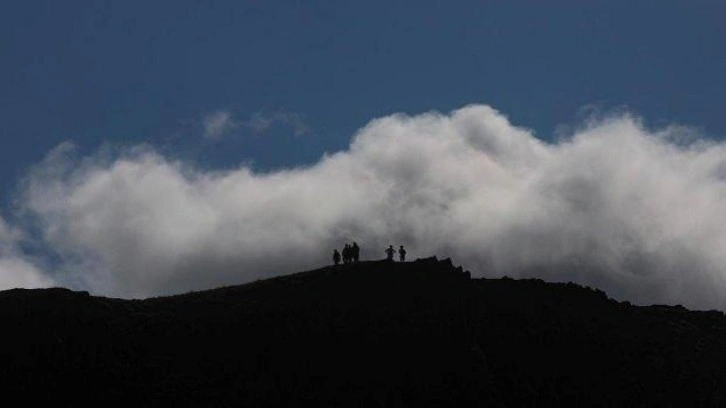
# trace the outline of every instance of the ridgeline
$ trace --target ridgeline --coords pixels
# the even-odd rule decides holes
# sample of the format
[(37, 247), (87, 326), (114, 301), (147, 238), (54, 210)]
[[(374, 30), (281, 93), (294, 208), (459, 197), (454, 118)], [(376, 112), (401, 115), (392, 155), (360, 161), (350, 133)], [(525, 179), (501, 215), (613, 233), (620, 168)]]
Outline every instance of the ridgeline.
[(110, 299), (62, 289), (0, 291), (0, 389), (6, 401), (45, 402), (61, 406), (91, 404), (145, 406), (385, 406), (390, 407), (465, 406), (726, 406), (726, 317), (720, 312), (693, 312), (679, 306), (634, 306), (608, 299), (604, 292), (576, 285), (548, 283), (538, 280), (474, 279), (449, 261), (430, 258), (408, 263), (368, 262), (331, 267), (235, 286), (175, 296), (137, 300)]

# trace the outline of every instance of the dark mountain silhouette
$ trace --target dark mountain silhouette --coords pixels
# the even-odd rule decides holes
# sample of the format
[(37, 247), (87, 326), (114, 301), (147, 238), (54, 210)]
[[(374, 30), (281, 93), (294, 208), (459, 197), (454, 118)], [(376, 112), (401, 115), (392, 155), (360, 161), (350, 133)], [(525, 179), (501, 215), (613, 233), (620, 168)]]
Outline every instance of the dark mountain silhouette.
[(63, 289), (0, 291), (0, 387), (5, 401), (18, 397), (23, 403), (48, 402), (62, 406), (86, 403), (140, 406), (402, 406), (724, 406), (726, 377), (726, 317), (720, 312), (693, 312), (679, 306), (639, 307), (613, 301), (602, 292), (572, 284), (545, 283), (539, 280), (474, 279), (448, 261), (433, 258), (409, 263), (369, 262), (331, 267), (237, 286), (162, 298), (125, 300), (96, 297)]

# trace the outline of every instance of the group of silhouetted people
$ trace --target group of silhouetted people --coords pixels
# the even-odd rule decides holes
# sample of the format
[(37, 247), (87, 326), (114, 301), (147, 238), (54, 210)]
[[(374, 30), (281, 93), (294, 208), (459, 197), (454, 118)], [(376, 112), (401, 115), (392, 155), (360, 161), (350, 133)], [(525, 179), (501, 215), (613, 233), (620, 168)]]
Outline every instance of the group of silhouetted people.
[(342, 251), (342, 255), (337, 249), (334, 249), (333, 258), (334, 265), (338, 265), (342, 260), (344, 264), (349, 264), (353, 262), (358, 262), (360, 254), (360, 249), (357, 243), (353, 242), (352, 246), (346, 243)]
[[(356, 242), (351, 245), (346, 243), (341, 252), (334, 248), (333, 257), (333, 262), (335, 265), (339, 265), (341, 261), (345, 264), (351, 264), (349, 263), (359, 262), (360, 256), (360, 248)], [(387, 254), (387, 260), (392, 261), (394, 260), (394, 256), (396, 251), (391, 244), (384, 252)], [(401, 245), (397, 252), (398, 252), (400, 262), (405, 262), (406, 251), (402, 245)]]
[[(396, 251), (391, 244), (385, 251), (387, 255), (387, 260), (392, 261), (394, 260), (394, 255)], [(402, 245), (401, 245), (398, 251), (399, 257), (400, 262), (405, 262), (406, 251)]]

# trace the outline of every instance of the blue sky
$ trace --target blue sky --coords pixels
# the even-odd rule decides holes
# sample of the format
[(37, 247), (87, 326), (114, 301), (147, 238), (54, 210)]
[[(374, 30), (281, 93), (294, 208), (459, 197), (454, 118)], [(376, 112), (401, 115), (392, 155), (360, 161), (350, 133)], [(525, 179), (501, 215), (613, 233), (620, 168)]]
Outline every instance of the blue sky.
[[(5, 191), (50, 149), (66, 140), (74, 140), (81, 149), (91, 150), (103, 143), (151, 143), (210, 166), (228, 166), (251, 159), (260, 169), (314, 162), (323, 152), (344, 149), (354, 132), (372, 118), (396, 112), (419, 113), (431, 110), (448, 111), (470, 103), (488, 103), (506, 114), (516, 124), (536, 130), (537, 136), (548, 140), (559, 124), (576, 122), (584, 107), (627, 108), (655, 124), (675, 122), (698, 127), (716, 138), (726, 134), (726, 118), (722, 112), (726, 58), (723, 47), (726, 4), (717, 1), (499, 2), (481, 1), (355, 2), (287, 1), (179, 1), (172, 2), (104, 1), (34, 1), (6, 3), (0, 16), (0, 123), (5, 147), (0, 154), (0, 183)], [(226, 109), (243, 118), (255, 113), (291, 112), (303, 116), (311, 131), (296, 139), (284, 125), (260, 138), (242, 133), (213, 144), (199, 139), (193, 125), (207, 113)]]
[[(147, 296), (231, 284), (317, 266), (328, 261), (328, 248), (357, 238), (367, 259), (379, 257), (389, 244), (407, 244), (410, 256), (450, 255), (475, 272), (569, 280), (601, 287), (621, 298), (725, 308), (726, 182), (726, 117), (723, 113), (726, 3), (719, 1), (361, 1), (178, 1), (170, 2), (110, 1), (13, 1), (0, 8), (0, 287), (61, 285), (117, 296)], [(711, 143), (672, 143), (694, 137)], [(278, 257), (277, 249), (286, 247), (289, 257)]]

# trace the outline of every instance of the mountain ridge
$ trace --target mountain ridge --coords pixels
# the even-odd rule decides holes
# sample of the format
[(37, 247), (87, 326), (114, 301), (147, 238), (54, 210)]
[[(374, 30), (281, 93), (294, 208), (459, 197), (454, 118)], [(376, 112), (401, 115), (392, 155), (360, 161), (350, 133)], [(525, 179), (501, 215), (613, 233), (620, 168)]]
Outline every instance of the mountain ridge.
[(470, 279), (470, 274), (447, 259), (428, 258), (406, 263), (374, 261), (334, 266), (233, 286), (141, 300), (105, 298), (60, 288), (31, 290), (17, 289), (0, 292), (0, 324), (9, 329), (0, 339), (0, 382), (3, 394), (53, 402), (129, 403), (143, 406), (170, 402), (178, 406), (365, 405), (400, 406), (481, 406), (565, 405), (718, 406), (725, 401), (719, 386), (726, 378), (726, 317), (719, 311), (690, 311), (680, 306), (637, 306), (609, 299), (603, 291), (570, 283), (549, 283), (535, 279)]

